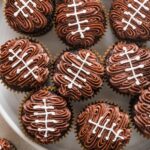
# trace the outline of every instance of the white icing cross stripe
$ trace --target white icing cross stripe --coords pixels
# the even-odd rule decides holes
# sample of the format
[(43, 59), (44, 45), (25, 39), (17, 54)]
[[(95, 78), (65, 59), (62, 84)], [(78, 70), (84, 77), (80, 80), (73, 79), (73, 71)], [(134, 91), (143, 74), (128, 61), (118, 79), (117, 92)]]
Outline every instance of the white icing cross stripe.
[(75, 31), (70, 33), (73, 35), (76, 35), (74, 34), (79, 33), (80, 34), (80, 38), (83, 38), (81, 39), (85, 38), (84, 33), (85, 32), (91, 29), (89, 28), (91, 27), (86, 27), (83, 29), (81, 28), (81, 24), (88, 23), (88, 20), (86, 20), (80, 21), (78, 15), (85, 14), (86, 14), (86, 10), (85, 9), (81, 11), (77, 11), (77, 6), (83, 5), (82, 4), (82, 2), (76, 3), (76, 0), (73, 0), (73, 4), (69, 4), (68, 7), (71, 8), (73, 7), (74, 8), (74, 12), (72, 13), (66, 14), (67, 17), (74, 16), (75, 16), (76, 22), (74, 23), (69, 23), (68, 26), (76, 26), (76, 24), (78, 29)]
[(137, 23), (139, 25), (143, 24), (142, 23), (142, 21), (137, 18), (136, 15), (140, 15), (143, 20), (146, 16), (141, 12), (140, 13), (141, 9), (145, 9), (143, 10), (148, 11), (150, 10), (146, 5), (146, 3), (150, 0), (143, 0), (145, 1), (141, 0), (144, 2), (140, 2), (139, 0), (134, 0), (134, 2), (136, 2), (139, 6), (140, 7), (136, 8), (131, 4), (129, 2), (128, 7), (130, 8), (134, 11), (135, 11), (133, 14), (128, 11), (125, 11), (124, 14), (128, 16), (130, 16), (129, 20), (127, 20), (123, 18), (122, 21), (122, 22), (126, 24), (124, 28), (122, 29), (125, 31), (127, 30), (129, 26), (133, 27), (131, 28), (135, 30), (136, 28), (136, 26), (131, 22), (133, 21)]
[(123, 50), (124, 52), (120, 54), (121, 57), (125, 55), (127, 58), (127, 60), (124, 60), (119, 63), (124, 64), (129, 63), (130, 64), (130, 68), (126, 68), (125, 71), (127, 72), (132, 71), (133, 76), (127, 78), (127, 80), (130, 80), (135, 79), (136, 83), (135, 81), (136, 85), (140, 85), (140, 80), (139, 82), (138, 77), (142, 77), (144, 75), (142, 73), (138, 74), (136, 74), (135, 70), (142, 68), (144, 68), (144, 64), (139, 65), (135, 67), (133, 66), (132, 62), (135, 61), (139, 61), (140, 60), (140, 56), (137, 56), (131, 59), (129, 55), (129, 54), (133, 54), (134, 52), (134, 50), (132, 50), (128, 51), (126, 47), (123, 47)]
[(9, 59), (8, 57), (9, 61), (14, 61), (15, 58), (19, 60), (11, 66), (13, 67), (11, 68), (14, 68), (21, 63), (24, 65), (22, 68), (17, 68), (17, 74), (20, 74), (23, 70), (27, 69), (28, 71), (24, 76), (24, 78), (27, 78), (31, 73), (32, 75), (36, 80), (38, 77), (34, 72), (37, 68), (38, 70), (38, 66), (36, 66), (31, 69), (29, 66), (32, 62), (33, 64), (33, 59), (31, 59), (26, 62), (25, 62), (24, 58), (28, 55), (28, 53), (24, 53), (21, 57), (19, 55), (22, 51), (20, 48), (16, 53), (12, 50), (14, 49), (9, 49), (9, 52), (14, 56), (10, 56)]
[[(57, 129), (50, 127), (48, 127), (48, 123), (56, 123), (54, 124), (58, 123), (58, 121), (54, 119), (48, 119), (50, 114), (51, 115), (53, 116), (57, 114), (53, 111), (51, 110), (54, 110), (54, 106), (47, 106), (46, 101), (46, 99), (44, 99), (42, 100), (44, 105), (43, 106), (39, 105), (34, 106), (33, 109), (38, 110), (40, 110), (40, 112), (36, 112), (35, 111), (34, 116), (45, 116), (45, 119), (43, 120), (35, 120), (35, 123), (39, 124), (43, 123), (45, 124), (45, 128), (38, 128), (38, 131), (43, 132), (43, 131), (45, 132), (44, 137), (48, 137), (48, 132), (53, 132)], [(41, 112), (42, 109), (44, 112)]]
[[(28, 18), (29, 16), (30, 15), (26, 14), (24, 10), (25, 8), (29, 10), (31, 12), (29, 13), (34, 13), (34, 11), (29, 5), (29, 4), (33, 4), (32, 5), (35, 9), (37, 6), (38, 5), (34, 2), (32, 1), (34, 0), (28, 0), (27, 2), (24, 0), (18, 0), (21, 2), (22, 6), (23, 7), (19, 7), (18, 2), (15, 2), (14, 4), (17, 8), (18, 9), (14, 14), (15, 18), (16, 17), (20, 14), (18, 13), (22, 13), (24, 17)], [(41, 1), (43, 0), (39, 0)]]
[(124, 130), (120, 129), (116, 132), (115, 133), (114, 128), (118, 125), (115, 123), (113, 123), (111, 127), (107, 127), (110, 121), (110, 119), (107, 119), (105, 123), (103, 124), (105, 125), (101, 125), (103, 118), (104, 117), (100, 117), (97, 123), (93, 121), (90, 119), (88, 122), (91, 124), (95, 125), (95, 126), (92, 133), (95, 134), (96, 134), (96, 131), (99, 127), (101, 130), (99, 134), (98, 133), (98, 138), (101, 138), (103, 133), (107, 130), (108, 132), (107, 136), (105, 138), (106, 140), (110, 140), (109, 139), (112, 133), (114, 136), (115, 136), (113, 140), (114, 143), (118, 138), (123, 139), (124, 139), (124, 137), (120, 135), (123, 131)]
[(89, 67), (90, 66), (93, 65), (89, 62), (87, 60), (90, 55), (90, 53), (87, 53), (85, 59), (84, 60), (79, 56), (77, 54), (76, 58), (83, 63), (81, 65), (80, 67), (73, 63), (72, 62), (72, 67), (74, 67), (79, 70), (77, 71), (79, 72), (75, 73), (69, 68), (67, 70), (70, 74), (74, 76), (74, 78), (72, 79), (69, 77), (65, 75), (64, 78), (70, 82), (68, 85), (68, 87), (70, 90), (73, 86), (74, 85), (80, 88), (82, 88), (82, 85), (81, 85), (77, 83), (76, 84), (76, 79), (78, 79), (84, 82), (86, 82), (86, 78), (85, 80), (84, 78), (80, 76), (80, 73), (81, 71), (88, 75), (91, 73), (89, 72), (84, 69), (83, 68), (86, 63)]

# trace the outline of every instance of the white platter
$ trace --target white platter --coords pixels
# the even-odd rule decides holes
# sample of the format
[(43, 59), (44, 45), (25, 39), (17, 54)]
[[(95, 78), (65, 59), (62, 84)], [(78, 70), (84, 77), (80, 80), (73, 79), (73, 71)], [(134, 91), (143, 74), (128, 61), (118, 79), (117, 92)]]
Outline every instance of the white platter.
[[(24, 98), (24, 94), (19, 94), (12, 91), (11, 91), (1, 84), (0, 85), (0, 112), (4, 118), (7, 122), (12, 128), (22, 139), (26, 141), (31, 145), (37, 150), (51, 149), (52, 150), (81, 150), (80, 146), (76, 140), (74, 132), (74, 128), (68, 135), (68, 136), (58, 143), (57, 144), (49, 145), (45, 147), (37, 144), (28, 139), (22, 132), (19, 125), (18, 116), (18, 108), (22, 99)], [(74, 111), (75, 115), (80, 112), (85, 105), (92, 102), (102, 99), (106, 99), (107, 101), (114, 102), (120, 106), (126, 111), (128, 111), (128, 108), (130, 97), (126, 97), (119, 95), (114, 92), (106, 85), (104, 85), (102, 89), (97, 96), (93, 99), (86, 102), (74, 103), (73, 102), (74, 107)], [(58, 39), (54, 30), (54, 28), (52, 31), (45, 35), (41, 37), (36, 38), (44, 43), (51, 51), (52, 55), (57, 54), (62, 51), (60, 50), (66, 49), (66, 46)], [(10, 28), (5, 21), (2, 11), (2, 2), (0, 2), (0, 45), (6, 42), (7, 40), (20, 36), (20, 34), (18, 34), (11, 29)], [(133, 132), (131, 140), (127, 147), (124, 149), (129, 150), (150, 150), (150, 141), (149, 141), (145, 139), (141, 136), (133, 129)], [(97, 50), (101, 53), (99, 54), (104, 54), (104, 51), (112, 44), (116, 41), (116, 39), (113, 35), (109, 27), (107, 31), (100, 42), (99, 42), (93, 47), (92, 48)], [(107, 8), (111, 7), (110, 6), (111, 1), (109, 0), (103, 0)], [(149, 46), (150, 48), (150, 43), (147, 42), (147, 46)]]

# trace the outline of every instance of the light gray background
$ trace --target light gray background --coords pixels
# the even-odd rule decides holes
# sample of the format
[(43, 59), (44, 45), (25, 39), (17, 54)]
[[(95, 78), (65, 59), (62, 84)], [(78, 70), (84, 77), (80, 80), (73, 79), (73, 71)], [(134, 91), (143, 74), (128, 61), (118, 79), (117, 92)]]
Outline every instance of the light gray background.
[[(76, 102), (72, 103), (74, 106), (74, 111), (75, 115), (80, 112), (85, 105), (92, 102), (100, 100), (106, 100), (110, 102), (114, 102), (124, 109), (124, 111), (128, 112), (128, 108), (130, 97), (126, 96), (119, 95), (114, 92), (105, 84), (104, 85), (102, 89), (97, 96), (94, 97), (94, 99), (89, 100), (86, 102), (79, 102), (81, 103)], [(3, 107), (7, 112), (17, 126), (18, 127), (19, 127), (18, 116), (18, 108), (23, 96), (23, 94), (18, 94), (11, 91), (5, 88), (4, 86), (0, 85), (0, 90), (3, 97), (3, 100), (1, 96), (0, 98), (0, 102)], [(36, 38), (45, 44), (53, 55), (57, 55), (64, 49), (66, 49), (66, 45), (62, 44), (62, 43), (58, 38), (56, 34), (54, 29), (46, 35)], [(72, 128), (71, 132), (61, 141), (59, 143), (47, 146), (49, 149), (54, 150), (80, 150), (81, 148), (77, 141), (76, 140), (74, 132), (74, 129)], [(4, 16), (2, 12), (2, 2), (0, 2), (0, 44), (4, 44), (7, 40), (20, 36), (20, 34), (18, 34), (11, 29), (10, 28), (5, 21)], [(149, 141), (145, 139), (141, 136), (133, 129), (133, 132), (131, 140), (127, 147), (126, 146), (125, 150), (150, 150), (150, 141)], [(101, 40), (93, 47), (92, 48), (97, 50), (101, 54), (103, 55), (106, 49), (116, 41), (117, 41), (115, 37), (113, 36), (112, 31), (111, 32), (109, 25), (107, 31)], [(7, 128), (5, 128), (5, 124), (1, 123), (0, 127), (3, 131), (0, 130), (3, 136), (9, 137), (9, 134), (12, 134), (12, 138), (13, 142), (17, 145), (19, 150), (23, 150), (26, 148), (26, 144), (22, 142), (20, 144), (16, 144), (18, 143), (17, 137), (18, 138), (13, 132), (8, 132)], [(111, 0), (103, 0), (107, 9), (110, 7)], [(147, 42), (147, 46), (150, 47), (150, 43)], [(32, 148), (27, 148), (27, 150), (32, 150)]]
[(25, 142), (11, 129), (5, 121), (1, 115), (0, 116), (0, 137), (5, 138), (9, 140), (13, 143), (15, 144), (15, 145), (18, 149), (19, 150), (37, 150), (33, 148), (29, 145), (29, 144)]

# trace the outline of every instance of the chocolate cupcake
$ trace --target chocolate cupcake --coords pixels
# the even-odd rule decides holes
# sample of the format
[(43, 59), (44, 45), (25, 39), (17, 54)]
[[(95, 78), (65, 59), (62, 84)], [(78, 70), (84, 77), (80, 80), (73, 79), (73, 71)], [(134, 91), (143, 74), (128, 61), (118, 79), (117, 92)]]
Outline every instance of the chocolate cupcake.
[(0, 139), (0, 150), (16, 150), (15, 146), (9, 141), (7, 139), (1, 138)]
[(55, 20), (56, 30), (58, 35), (63, 42), (72, 47), (80, 48), (84, 48), (89, 47), (93, 45), (101, 38), (105, 31), (106, 25), (106, 19), (104, 10), (103, 6), (101, 2), (97, 0), (65, 0), (59, 2), (56, 7), (56, 16)]
[(58, 58), (55, 64), (54, 69), (53, 81), (57, 87), (58, 91), (60, 94), (68, 99), (75, 100), (79, 100), (87, 98), (89, 98), (95, 94), (102, 85), (103, 84), (103, 80), (102, 80), (104, 72), (104, 68), (99, 59), (97, 55), (93, 52), (89, 50), (83, 49), (78, 50), (80, 51), (71, 51), (73, 52), (66, 51)]
[(54, 9), (54, 5), (52, 1), (50, 0), (7, 0), (6, 3), (4, 11), (5, 13), (6, 19), (8, 23), (15, 31), (25, 34), (33, 36), (36, 36), (41, 35), (47, 32), (51, 29), (52, 25), (52, 20)]
[(119, 92), (127, 94), (136, 95), (140, 93), (142, 89), (147, 87), (150, 83), (150, 50), (146, 48), (142, 48), (135, 44), (133, 43), (119, 42), (115, 44), (114, 43), (113, 47), (108, 50), (109, 51), (106, 57), (106, 69), (107, 77), (111, 86)]
[(149, 40), (150, 38), (150, 1), (148, 0), (125, 0), (113, 0), (110, 12), (110, 24), (112, 27), (115, 33), (118, 37), (118, 38), (127, 40), (142, 41)]
[(71, 124), (71, 116), (72, 118), (71, 112), (68, 105), (65, 100), (61, 97), (45, 89), (43, 89), (38, 91), (33, 94), (28, 98), (26, 100), (22, 105), (20, 117), (21, 122), (24, 129), (27, 134), (34, 140), (39, 143), (44, 144), (48, 144), (53, 143), (61, 139), (67, 132), (68, 131)]
[(129, 142), (131, 134), (131, 130), (129, 124), (129, 119), (128, 115), (120, 110), (118, 106), (116, 106), (101, 102), (98, 102), (98, 103), (90, 105), (81, 113), (79, 115), (77, 119), (77, 128), (76, 126), (77, 132), (77, 137), (80, 142), (85, 149), (90, 150), (119, 150), (123, 147)]
[(30, 39), (26, 39), (20, 38), (21, 39), (16, 39), (7, 41), (5, 44), (0, 47), (0, 60), (1, 58), (0, 65), (0, 75), (4, 83), (9, 87), (15, 90), (20, 91), (26, 91), (33, 90), (37, 88), (42, 86), (48, 79), (49, 75), (49, 65), (51, 60), (42, 44), (39, 43)]
[(134, 104), (133, 104), (131, 108), (133, 108), (129, 111), (131, 111), (131, 114), (132, 120), (135, 126), (138, 130), (140, 133), (144, 135), (144, 137), (150, 138), (150, 87), (147, 89), (142, 91), (141, 95), (136, 99)]

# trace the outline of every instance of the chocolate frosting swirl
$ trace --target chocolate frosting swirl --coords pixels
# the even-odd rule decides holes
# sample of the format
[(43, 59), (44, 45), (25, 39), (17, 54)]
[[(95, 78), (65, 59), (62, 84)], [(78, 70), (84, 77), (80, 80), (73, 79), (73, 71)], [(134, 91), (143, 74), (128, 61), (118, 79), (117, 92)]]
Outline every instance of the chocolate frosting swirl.
[[(106, 60), (106, 71), (109, 78), (109, 80), (112, 86), (121, 92), (133, 95), (140, 93), (143, 88), (148, 86), (149, 84), (150, 86), (150, 71), (149, 73), (150, 67), (150, 52), (149, 50), (145, 48), (141, 48), (136, 45), (137, 44), (131, 43), (120, 42), (116, 44), (115, 44), (111, 50), (110, 48), (110, 52)], [(126, 55), (125, 53), (125, 48), (127, 53)]]
[[(52, 24), (51, 17), (52, 17), (53, 9), (52, 1), (50, 0), (45, 0), (39, 1), (41, 0), (35, 0), (27, 4), (28, 6), (24, 8), (22, 7), (25, 5), (20, 1), (22, 0), (7, 0), (5, 8), (5, 13), (7, 21), (11, 27), (17, 31), (22, 32), (27, 34), (29, 33), (33, 33), (33, 34), (43, 30)], [(19, 6), (17, 7), (23, 8), (24, 9), (22, 9), (23, 13), (20, 11), (15, 17), (15, 13), (18, 12), (19, 9), (16, 7)], [(29, 1), (25, 0), (23, 1), (26, 3)], [(34, 11), (32, 12), (32, 14), (30, 10)], [(17, 5), (17, 6), (16, 6), (15, 3), (17, 3)], [(24, 16), (27, 15), (28, 15), (28, 17)], [(28, 8), (29, 7), (30, 7), (30, 9)]]
[(23, 104), (21, 120), (24, 127), (28, 134), (39, 142), (43, 144), (46, 144), (55, 142), (59, 140), (67, 131), (70, 125), (71, 117), (71, 113), (68, 107), (66, 102), (63, 98), (52, 93), (46, 90), (40, 90), (35, 93)]
[(15, 146), (7, 140), (3, 138), (0, 138), (0, 150), (16, 150)]
[(141, 132), (142, 133), (146, 136), (150, 138), (150, 86), (147, 90), (143, 90), (141, 94), (137, 103), (135, 104), (134, 109), (134, 122), (135, 124)]
[[(64, 52), (64, 54), (60, 57), (59, 62), (56, 62), (57, 67), (56, 65), (55, 72), (53, 78), (54, 82), (58, 88), (59, 93), (64, 96), (70, 99), (75, 100), (79, 100), (80, 98), (84, 98), (91, 97), (97, 89), (101, 87), (103, 82), (102, 79), (102, 77), (104, 73), (104, 67), (100, 63), (97, 56), (92, 52), (89, 50), (84, 50), (82, 49), (76, 52)], [(84, 61), (85, 59), (85, 63)]]
[[(141, 41), (142, 40), (146, 40), (150, 39), (150, 8), (150, 1), (140, 0), (140, 1), (138, 0), (139, 3), (138, 3), (136, 1), (132, 0), (114, 0), (111, 7), (110, 14), (110, 23), (116, 34), (119, 38), (129, 40), (137, 40)], [(138, 9), (140, 10), (136, 12), (134, 9)], [(144, 6), (144, 8), (142, 5), (138, 4), (140, 3), (145, 5)], [(131, 19), (131, 14), (134, 17), (132, 18)], [(124, 22), (125, 21), (129, 22), (128, 23), (128, 24)]]
[[(56, 20), (55, 18), (56, 29), (58, 36), (67, 44), (71, 46), (78, 47), (87, 47), (91, 46), (103, 35), (105, 31), (106, 21), (104, 11), (101, 3), (99, 2), (101, 1), (93, 0), (64, 0), (64, 1), (57, 4), (56, 9)], [(75, 2), (77, 6), (76, 5), (76, 9), (77, 13), (81, 13), (77, 15), (80, 23), (80, 25), (75, 24), (77, 21), (75, 15), (69, 15), (75, 13), (75, 9), (72, 4)], [(72, 34), (72, 32), (76, 32), (80, 27), (82, 31), (83, 30), (87, 28), (90, 28), (83, 32), (83, 36), (78, 32), (74, 34)], [(74, 24), (74, 25), (68, 25), (70, 24)], [(85, 11), (84, 13), (81, 11)]]
[[(118, 106), (111, 105), (104, 103), (97, 103), (87, 107), (78, 117), (77, 120), (77, 134), (78, 138), (85, 149), (92, 150), (118, 150), (122, 148), (127, 142), (128, 144), (131, 135), (131, 131), (129, 125), (129, 120), (128, 115), (119, 110)], [(113, 133), (119, 133), (119, 137), (115, 139), (115, 134)], [(97, 123), (97, 126), (95, 125), (93, 123)], [(120, 133), (118, 132), (121, 131)]]
[(10, 87), (14, 89), (21, 90), (30, 90), (37, 87), (41, 86), (48, 79), (49, 73), (48, 67), (50, 62), (50, 58), (41, 44), (31, 41), (27, 39), (19, 39), (17, 40), (11, 40), (2, 45), (0, 49), (0, 73), (1, 77), (6, 84)]

